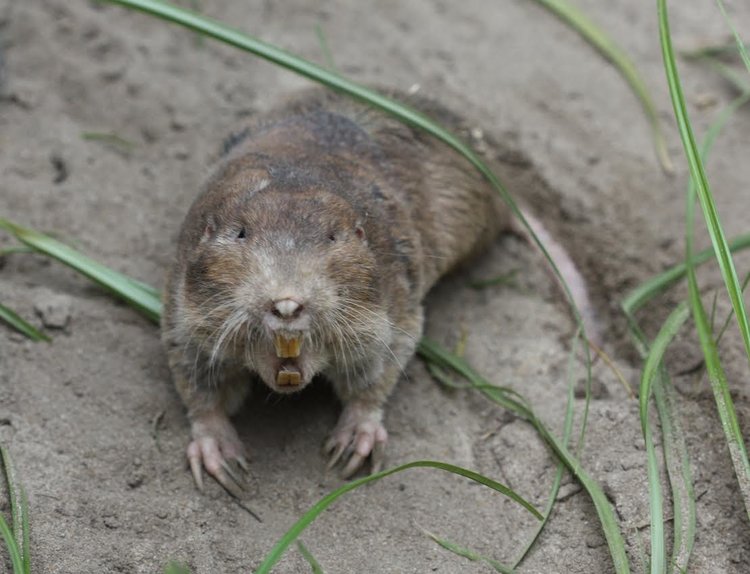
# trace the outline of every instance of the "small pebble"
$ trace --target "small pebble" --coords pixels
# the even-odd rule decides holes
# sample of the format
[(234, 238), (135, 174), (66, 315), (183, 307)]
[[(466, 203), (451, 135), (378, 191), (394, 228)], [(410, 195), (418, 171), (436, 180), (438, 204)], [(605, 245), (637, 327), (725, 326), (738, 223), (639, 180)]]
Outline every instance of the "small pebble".
[(34, 309), (45, 327), (55, 329), (64, 329), (68, 327), (72, 316), (72, 301), (69, 296), (49, 291), (46, 291), (38, 295), (34, 304)]
[(49, 158), (54, 171), (53, 180), (53, 184), (60, 184), (67, 180), (69, 173), (69, 169), (66, 161), (60, 154), (54, 154)]
[(170, 126), (172, 130), (177, 131), (183, 131), (188, 126), (190, 122), (190, 117), (186, 114), (181, 112), (175, 111), (172, 115), (170, 122)]
[(177, 145), (172, 148), (172, 154), (175, 159), (181, 160), (185, 160), (189, 158), (190, 154), (188, 150), (185, 146)]
[(144, 474), (141, 472), (133, 472), (127, 480), (127, 486), (132, 489), (135, 489), (143, 485), (145, 478)]
[(6, 101), (14, 104), (24, 110), (29, 111), (35, 109), (40, 105), (42, 98), (41, 91), (36, 84), (23, 81), (15, 78), (13, 83), (8, 85), (7, 92), (5, 96)]
[(112, 515), (104, 516), (103, 521), (104, 525), (109, 529), (118, 529), (121, 524), (119, 518), (114, 514)]
[(588, 535), (585, 539), (585, 543), (588, 548), (597, 548), (604, 545), (607, 541), (598, 533)]

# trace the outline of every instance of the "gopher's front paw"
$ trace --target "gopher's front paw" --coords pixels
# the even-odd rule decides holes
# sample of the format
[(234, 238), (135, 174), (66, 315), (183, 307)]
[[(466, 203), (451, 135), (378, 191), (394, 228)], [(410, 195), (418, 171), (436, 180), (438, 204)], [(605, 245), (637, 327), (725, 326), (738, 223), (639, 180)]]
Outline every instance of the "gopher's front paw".
[(233, 496), (240, 498), (245, 486), (244, 474), (249, 470), (246, 451), (230, 421), (224, 413), (218, 412), (211, 412), (194, 418), (192, 424), (192, 433), (193, 439), (187, 448), (187, 457), (196, 484), (199, 489), (203, 489), (202, 467), (205, 467), (206, 471), (223, 487)]
[(331, 433), (324, 446), (324, 454), (331, 457), (328, 464), (329, 470), (340, 463), (343, 467), (341, 474), (344, 478), (348, 478), (358, 470), (367, 458), (371, 456), (371, 472), (376, 473), (382, 468), (388, 435), (387, 431), (382, 423), (382, 408), (368, 406), (352, 401), (346, 405), (336, 426)]

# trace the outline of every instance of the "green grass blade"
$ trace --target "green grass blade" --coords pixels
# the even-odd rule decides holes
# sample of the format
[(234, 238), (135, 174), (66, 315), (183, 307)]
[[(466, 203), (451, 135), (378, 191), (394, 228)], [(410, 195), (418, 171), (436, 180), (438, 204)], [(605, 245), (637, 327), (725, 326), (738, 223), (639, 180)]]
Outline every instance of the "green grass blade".
[[(12, 462), (5, 447), (0, 446), (0, 461), (2, 465), (11, 511), (11, 526), (7, 524), (3, 518), (4, 527), (8, 529), (8, 537), (4, 531), (2, 534), (11, 557), (15, 574), (27, 574), (30, 568), (28, 520), (26, 498), (22, 488), (17, 480)], [(14, 553), (17, 553), (20, 569), (17, 569)], [(12, 543), (8, 540), (9, 535)]]
[(721, 44), (704, 46), (693, 50), (681, 51), (680, 54), (685, 58), (692, 60), (696, 60), (704, 58), (712, 58), (723, 57), (736, 54), (737, 48), (735, 41), (725, 43)]
[[(739, 41), (739, 37), (731, 22), (723, 9), (723, 5), (718, 5), (722, 10), (729, 26), (733, 30), (736, 42), (725, 46), (704, 48), (690, 52), (683, 52), (682, 55), (689, 60), (696, 60), (704, 62), (712, 67), (739, 91), (743, 93), (750, 91), (750, 82), (745, 76), (738, 73), (735, 68), (725, 63), (720, 57), (729, 53), (736, 53), (738, 49), (741, 53), (747, 54), (746, 47)], [(743, 57), (746, 67), (749, 61)]]
[[(726, 125), (733, 114), (740, 108), (750, 102), (750, 84), (748, 90), (745, 90), (743, 94), (733, 100), (720, 112), (716, 120), (710, 126), (703, 140), (699, 156), (699, 158), (704, 164), (707, 162), (710, 152), (714, 145), (717, 138)], [(692, 178), (689, 185), (694, 185)]]
[[(734, 313), (733, 309), (729, 311), (729, 312), (723, 324), (716, 337), (716, 342), (717, 348), (720, 344), (721, 340), (727, 329), (730, 323)], [(742, 283), (741, 288), (743, 295), (747, 287), (750, 282), (750, 271), (745, 277)], [(713, 328), (713, 322), (712, 325)]]
[(172, 561), (165, 567), (164, 574), (190, 574), (190, 571), (188, 567), (178, 562)]
[(12, 310), (0, 303), (0, 319), (33, 341), (37, 342), (40, 341), (52, 341), (48, 336), (31, 325)]
[(0, 534), (4, 541), (10, 558), (13, 571), (13, 574), (26, 574), (24, 568), (22, 557), (15, 539), (14, 538), (11, 529), (3, 516), (0, 513)]
[(515, 285), (515, 280), (519, 270), (514, 268), (510, 272), (486, 279), (477, 280), (468, 283), (469, 287), (479, 290), (489, 287), (502, 285), (504, 286)]
[(662, 446), (672, 497), (673, 515), (673, 550), (670, 564), (685, 572), (694, 546), (696, 528), (696, 504), (691, 465), (684, 434), (677, 414), (675, 392), (665, 368), (662, 366), (653, 388), (654, 396), (661, 425), (662, 437)]
[(297, 546), (298, 550), (310, 566), (312, 574), (324, 574), (324, 571), (322, 567), (309, 550), (303, 543), (301, 540), (297, 540)]
[(465, 477), (473, 481), (488, 487), (506, 496), (523, 507), (536, 518), (541, 520), (542, 516), (532, 505), (508, 487), (473, 471), (443, 462), (425, 460), (411, 462), (352, 481), (342, 486), (325, 496), (312, 507), (286, 532), (269, 553), (254, 574), (267, 574), (279, 560), (291, 543), (295, 541), (300, 535), (322, 512), (343, 495), (355, 489), (388, 476), (414, 468), (434, 468)]
[(652, 385), (660, 370), (664, 353), (689, 315), (689, 310), (687, 304), (683, 303), (672, 312), (660, 330), (652, 345), (643, 368), (639, 396), (641, 425), (647, 452), (648, 469), (649, 496), (651, 512), (651, 570), (652, 574), (662, 573), (666, 571), (666, 562), (663, 507), (659, 470), (659, 465), (652, 436), (648, 414)]
[(457, 555), (474, 562), (483, 562), (489, 565), (497, 572), (504, 574), (513, 574), (514, 569), (504, 565), (498, 561), (456, 544), (448, 540), (439, 537), (435, 534), (424, 529), (422, 529), (425, 534), (441, 547)]
[(709, 320), (712, 332), (715, 332), (715, 324), (716, 314), (718, 302), (718, 291), (714, 291), (712, 299), (711, 310)]
[(23, 533), (21, 543), (22, 557), (24, 565), (24, 574), (31, 574), (30, 541), (30, 524), (28, 499), (23, 485), (19, 485), (20, 493), (20, 500), (22, 516), (21, 523)]
[(725, 284), (734, 308), (737, 322), (744, 342), (746, 353), (750, 362), (750, 327), (741, 294), (738, 277), (710, 190), (708, 182), (695, 140), (687, 111), (674, 56), (669, 28), (666, 0), (657, 0), (659, 16), (660, 37), (666, 74), (673, 106), (685, 152), (690, 168), (691, 177), (694, 182), (712, 242)]
[(339, 74), (339, 71), (336, 65), (325, 34), (320, 24), (316, 24), (315, 30), (319, 45), (322, 53), (325, 66), (330, 70)]
[(722, 0), (717, 0), (717, 4), (727, 24), (731, 30), (736, 42), (737, 49), (749, 73), (750, 71), (750, 56), (736, 28), (726, 12), (725, 6)]
[(735, 68), (730, 66), (719, 60), (712, 58), (705, 58), (706, 63), (710, 66), (717, 72), (727, 81), (735, 87), (739, 92), (744, 93), (750, 91), (750, 83), (745, 76), (739, 73)]
[(163, 307), (156, 290), (149, 286), (110, 269), (55, 239), (48, 236), (0, 218), (0, 229), (4, 229), (12, 234), (20, 241), (36, 251), (52, 257), (78, 271), (105, 289), (123, 300), (138, 310), (152, 321), (158, 322)]
[[(673, 534), (673, 551), (671, 563), (680, 568), (686, 569), (694, 545), (696, 525), (696, 502), (693, 485), (691, 465), (684, 434), (676, 412), (674, 390), (667, 372), (662, 363), (653, 386), (653, 392), (662, 429), (662, 447), (672, 495), (674, 529)], [(633, 316), (624, 309), (636, 347), (645, 360), (649, 352), (649, 346), (645, 337)]]
[(149, 302), (149, 306), (153, 309), (157, 309), (158, 307), (159, 313), (157, 317), (157, 320), (161, 313), (161, 292), (154, 287), (138, 280), (110, 270), (113, 273), (122, 280), (126, 280), (135, 288), (143, 292), (147, 296), (153, 298), (154, 300)]
[[(635, 288), (622, 300), (621, 307), (627, 314), (633, 315), (649, 301), (683, 278), (687, 272), (687, 267), (685, 263), (680, 263), (646, 281)], [(742, 250), (750, 247), (750, 233), (735, 238), (728, 244), (731, 252)], [(698, 266), (714, 259), (713, 247), (697, 253), (692, 259), (693, 265)]]
[(25, 534), (23, 529), (25, 520), (24, 517), (24, 504), (18, 482), (16, 479), (15, 471), (6, 448), (0, 445), (0, 462), (3, 468), (6, 486), (10, 503), (11, 515), (11, 523), (13, 531), (13, 536), (17, 543), (21, 545), (21, 554), (25, 553), (22, 542), (25, 538)]
[(689, 269), (688, 276), (691, 305), (706, 363), (706, 367), (725, 436), (747, 514), (750, 518), (750, 463), (727, 382), (726, 376), (720, 362), (717, 349), (700, 296), (694, 271)]
[(465, 361), (446, 351), (428, 339), (423, 338), (418, 345), (418, 354), (428, 362), (433, 364), (440, 369), (449, 369), (456, 372), (469, 382), (470, 386), (481, 392), (491, 400), (510, 410), (522, 418), (530, 422), (542, 439), (557, 457), (579, 481), (590, 496), (598, 515), (613, 562), (614, 570), (619, 574), (630, 572), (623, 539), (613, 512), (612, 507), (598, 483), (591, 478), (574, 455), (570, 453), (567, 447), (552, 434), (527, 405), (525, 399), (513, 392), (509, 393), (501, 387), (491, 384), (472, 369)]
[(113, 133), (93, 132), (81, 132), (81, 138), (85, 141), (90, 141), (99, 142), (110, 145), (125, 152), (129, 152), (135, 149), (138, 146), (133, 142)]
[(632, 62), (627, 56), (614, 42), (581, 11), (564, 0), (536, 0), (568, 24), (599, 51), (604, 57), (612, 62), (628, 83), (640, 102), (650, 124), (657, 156), (665, 172), (672, 174), (674, 170), (669, 154), (665, 137), (662, 130), (657, 109), (643, 80)]

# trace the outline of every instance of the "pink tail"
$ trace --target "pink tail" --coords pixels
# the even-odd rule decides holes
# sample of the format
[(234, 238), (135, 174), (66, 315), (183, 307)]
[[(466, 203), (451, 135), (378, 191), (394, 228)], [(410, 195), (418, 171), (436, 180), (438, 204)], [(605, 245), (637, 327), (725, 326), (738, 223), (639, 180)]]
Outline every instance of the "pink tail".
[[(566, 284), (581, 316), (586, 333), (587, 338), (597, 346), (601, 346), (602, 332), (589, 296), (586, 282), (568, 253), (565, 249), (547, 230), (539, 220), (524, 210), (523, 214), (534, 233), (539, 239), (556, 265), (562, 278)], [(511, 225), (513, 231), (538, 248), (527, 230), (515, 217)], [(559, 277), (553, 273), (556, 283), (564, 293), (564, 288)]]

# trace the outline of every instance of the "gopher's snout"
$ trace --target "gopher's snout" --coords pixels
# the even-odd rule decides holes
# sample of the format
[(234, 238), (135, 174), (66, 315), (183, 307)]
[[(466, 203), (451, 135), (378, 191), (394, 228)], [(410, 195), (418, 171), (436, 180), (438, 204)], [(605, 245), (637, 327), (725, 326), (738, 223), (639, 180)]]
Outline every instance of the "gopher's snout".
[(281, 319), (294, 319), (299, 317), (304, 308), (302, 304), (291, 298), (287, 298), (279, 300), (273, 302), (272, 313), (277, 317)]
[[(298, 297), (288, 297), (284, 298), (271, 300), (263, 317), (263, 323), (273, 337), (278, 338), (276, 334), (281, 334), (287, 339), (299, 338), (298, 332), (309, 330), (311, 320), (309, 311)], [(280, 343), (284, 349), (283, 342), (274, 341), (278, 352)]]

